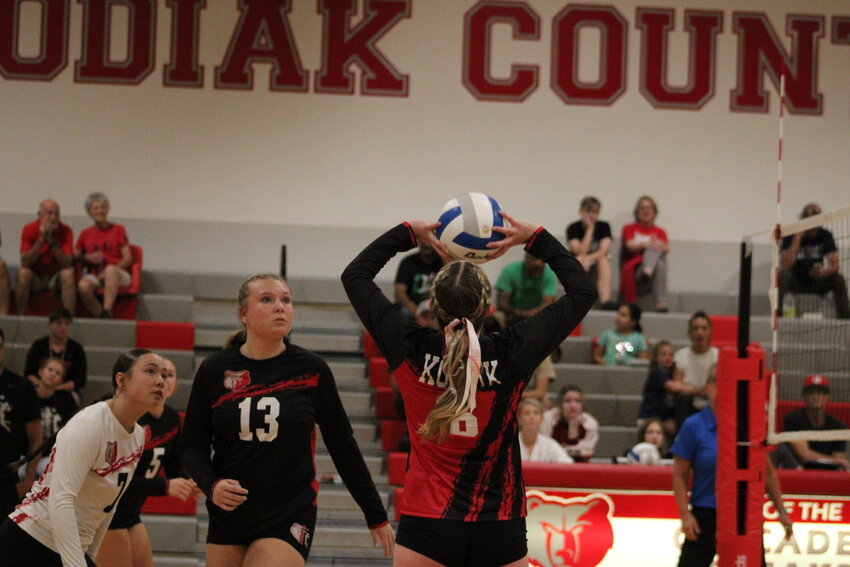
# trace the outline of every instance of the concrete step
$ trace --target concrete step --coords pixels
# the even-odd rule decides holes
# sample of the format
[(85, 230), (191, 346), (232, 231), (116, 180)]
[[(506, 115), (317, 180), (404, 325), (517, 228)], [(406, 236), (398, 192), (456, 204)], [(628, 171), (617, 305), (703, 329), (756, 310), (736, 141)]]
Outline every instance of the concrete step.
[(188, 295), (143, 293), (139, 295), (139, 305), (137, 317), (139, 320), (193, 322), (193, 307), (194, 299), (192, 295)]
[(559, 363), (555, 365), (557, 376), (550, 386), (550, 391), (557, 393), (562, 386), (569, 384), (577, 385), (585, 395), (594, 394), (610, 394), (636, 396), (641, 396), (647, 371), (647, 367), (611, 366), (604, 366), (585, 364)]
[[(95, 346), (119, 346), (135, 344), (135, 321), (94, 319), (88, 318), (76, 318), (71, 326), (70, 336), (86, 347)], [(47, 335), (48, 327), (47, 317), (22, 316), (0, 316), (0, 325), (8, 342), (21, 343), (29, 345), (35, 340)]]
[[(334, 333), (328, 332), (309, 332), (296, 329), (291, 336), (292, 342), (309, 350), (322, 353), (334, 353), (355, 354), (362, 353), (362, 336), (360, 332), (343, 334), (339, 332)], [(196, 347), (209, 348), (221, 348), (230, 333), (238, 327), (229, 328), (205, 327), (196, 328), (195, 339)]]
[[(293, 328), (297, 330), (323, 330), (352, 332), (362, 330), (362, 325), (353, 308), (349, 305), (323, 304), (304, 304), (296, 301), (295, 308), (295, 317)], [(237, 309), (234, 301), (230, 299), (224, 301), (196, 299), (193, 304), (192, 319), (198, 326), (223, 327), (238, 327)]]
[(624, 426), (600, 425), (599, 438), (594, 457), (611, 457), (620, 456), (637, 442), (637, 428), (634, 426)]

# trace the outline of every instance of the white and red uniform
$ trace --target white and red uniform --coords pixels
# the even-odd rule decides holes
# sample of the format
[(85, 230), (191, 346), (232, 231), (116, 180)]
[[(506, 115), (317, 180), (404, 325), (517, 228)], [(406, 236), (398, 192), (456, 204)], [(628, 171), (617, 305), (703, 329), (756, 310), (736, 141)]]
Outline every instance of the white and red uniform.
[(24, 500), (9, 516), (22, 529), (43, 545), (59, 554), (65, 567), (86, 567), (85, 554), (95, 557), (119, 499), (129, 484), (145, 443), (144, 430), (137, 424), (131, 433), (121, 425), (106, 402), (99, 402), (77, 413), (59, 433), (48, 464), (42, 477), (34, 484)]

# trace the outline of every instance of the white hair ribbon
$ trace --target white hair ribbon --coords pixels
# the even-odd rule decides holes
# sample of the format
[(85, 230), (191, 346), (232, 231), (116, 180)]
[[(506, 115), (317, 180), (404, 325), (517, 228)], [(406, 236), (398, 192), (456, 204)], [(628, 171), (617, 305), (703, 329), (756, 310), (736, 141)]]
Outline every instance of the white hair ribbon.
[(456, 325), (461, 322), (465, 325), (469, 343), (468, 352), (468, 359), (466, 365), (466, 383), (458, 411), (462, 414), (468, 406), (468, 413), (473, 412), (476, 406), (476, 394), (478, 382), (481, 370), (481, 355), (479, 339), (471, 321), (465, 318), (461, 320), (455, 319), (445, 327), (444, 332), (446, 351), (459, 337), (453, 332)]

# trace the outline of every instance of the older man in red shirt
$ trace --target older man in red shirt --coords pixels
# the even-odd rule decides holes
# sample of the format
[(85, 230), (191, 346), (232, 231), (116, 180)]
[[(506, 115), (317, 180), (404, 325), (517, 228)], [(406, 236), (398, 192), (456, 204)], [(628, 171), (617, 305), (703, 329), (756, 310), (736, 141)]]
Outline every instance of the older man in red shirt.
[(24, 226), (21, 238), (21, 262), (16, 291), (16, 304), (18, 313), (24, 315), (31, 291), (56, 290), (58, 286), (61, 291), (62, 305), (73, 314), (76, 302), (76, 289), (73, 264), (73, 236), (72, 229), (60, 221), (60, 209), (58, 203), (51, 199), (46, 199), (39, 204), (38, 219)]

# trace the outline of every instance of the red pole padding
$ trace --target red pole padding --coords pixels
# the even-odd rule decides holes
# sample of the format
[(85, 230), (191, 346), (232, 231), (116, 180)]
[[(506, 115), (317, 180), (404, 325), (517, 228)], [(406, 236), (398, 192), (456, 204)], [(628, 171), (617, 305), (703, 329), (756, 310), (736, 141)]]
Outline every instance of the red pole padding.
[[(737, 349), (730, 347), (721, 348), (718, 364), (717, 420), (718, 424), (718, 456), (716, 486), (717, 494), (717, 533), (718, 567), (760, 567), (763, 550), (763, 508), (765, 489), (766, 389), (764, 366), (765, 356), (763, 350), (756, 346), (749, 346), (747, 359), (738, 358)], [(746, 438), (739, 440), (738, 424), (739, 406), (746, 422)]]

